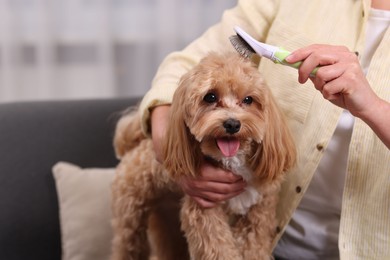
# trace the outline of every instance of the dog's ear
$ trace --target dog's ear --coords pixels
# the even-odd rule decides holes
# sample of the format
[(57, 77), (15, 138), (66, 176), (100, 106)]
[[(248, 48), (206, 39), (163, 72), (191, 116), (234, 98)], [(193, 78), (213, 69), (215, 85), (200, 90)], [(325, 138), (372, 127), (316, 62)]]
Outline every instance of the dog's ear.
[(190, 175), (195, 176), (197, 173), (200, 166), (201, 157), (200, 149), (197, 142), (187, 127), (185, 121), (185, 117), (189, 115), (186, 109), (185, 104), (188, 97), (187, 92), (191, 83), (189, 75), (185, 75), (181, 81), (174, 95), (170, 111), (171, 111), (168, 127), (163, 145), (163, 163), (165, 168), (174, 179), (184, 175)]
[(123, 112), (123, 114), (119, 120), (116, 125), (115, 133), (113, 141), (113, 144), (117, 158), (119, 159), (128, 151), (137, 146), (142, 139), (145, 139), (145, 137), (141, 130), (141, 121), (138, 112), (134, 110), (128, 110)]
[(279, 176), (282, 173), (290, 169), (295, 165), (297, 154), (294, 141), (291, 134), (284, 116), (277, 105), (271, 93), (268, 96), (268, 105), (264, 107), (265, 126), (266, 130), (261, 144), (259, 144), (254, 157), (251, 163), (256, 173), (260, 175), (261, 179), (272, 180)]

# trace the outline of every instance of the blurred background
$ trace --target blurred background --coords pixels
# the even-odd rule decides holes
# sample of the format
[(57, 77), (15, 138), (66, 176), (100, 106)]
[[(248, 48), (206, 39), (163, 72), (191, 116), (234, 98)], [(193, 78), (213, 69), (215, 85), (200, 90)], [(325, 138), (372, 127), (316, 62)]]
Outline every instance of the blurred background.
[(159, 64), (169, 52), (181, 49), (197, 37), (209, 26), (219, 21), (224, 10), (235, 5), (238, 0), (0, 0), (0, 102), (35, 100), (81, 99), (88, 98), (105, 98), (125, 96), (141, 96), (150, 88), (150, 84)]

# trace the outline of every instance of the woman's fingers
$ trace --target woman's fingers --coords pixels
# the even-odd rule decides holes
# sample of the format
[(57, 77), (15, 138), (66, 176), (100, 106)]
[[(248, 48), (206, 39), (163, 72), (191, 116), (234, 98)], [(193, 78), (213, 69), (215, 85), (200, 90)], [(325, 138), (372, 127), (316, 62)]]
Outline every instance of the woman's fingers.
[(184, 177), (180, 179), (179, 184), (185, 193), (193, 198), (200, 206), (209, 208), (236, 196), (242, 192), (243, 192), (246, 186), (246, 182), (239, 176), (212, 165), (205, 162), (201, 168), (200, 175), (195, 178), (191, 177)]
[(237, 181), (232, 183), (228, 183), (217, 181), (212, 181), (200, 179), (196, 179), (188, 177), (189, 178), (182, 178), (180, 182), (183, 189), (188, 195), (193, 196), (202, 197), (214, 201), (222, 201), (228, 199), (237, 194), (243, 191), (246, 186), (246, 182), (241, 179)]
[(205, 208), (209, 208), (217, 206), (217, 205), (226, 201), (240, 194), (243, 191), (238, 191), (240, 192), (225, 194), (221, 194), (209, 192), (205, 192), (200, 196), (191, 196), (199, 205)]
[(350, 59), (350, 54), (353, 54), (346, 47), (342, 46), (320, 45), (317, 44), (308, 46), (293, 52), (291, 55), (286, 58), (286, 61), (293, 63), (300, 61), (303, 61), (299, 69), (299, 76), (298, 81), (301, 83), (305, 83), (310, 77), (312, 72), (316, 67), (320, 67), (327, 66), (343, 62)]
[(332, 66), (326, 66), (319, 68), (315, 76), (311, 76), (310, 78), (314, 85), (316, 89), (320, 91), (322, 93), (324, 89), (324, 86), (329, 82), (341, 77), (346, 70), (345, 66), (341, 63), (337, 63)]
[[(240, 180), (236, 182), (232, 183), (226, 183), (214, 181), (207, 181), (194, 179), (190, 179), (189, 181), (188, 179), (188, 187), (196, 192), (209, 192), (223, 194), (235, 193), (241, 191), (245, 188), (246, 184), (244, 181)], [(194, 194), (192, 195), (196, 195), (198, 194)]]
[(217, 202), (213, 202), (205, 199), (201, 197), (196, 197), (196, 196), (194, 197), (193, 195), (192, 199), (200, 205), (201, 207), (206, 208), (212, 208), (218, 205), (218, 203)]

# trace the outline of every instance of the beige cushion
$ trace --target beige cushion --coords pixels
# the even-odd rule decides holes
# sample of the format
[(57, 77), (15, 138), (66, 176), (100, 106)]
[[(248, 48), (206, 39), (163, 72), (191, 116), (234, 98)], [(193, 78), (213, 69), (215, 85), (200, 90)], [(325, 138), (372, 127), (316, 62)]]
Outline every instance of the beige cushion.
[(62, 242), (63, 260), (108, 260), (110, 254), (112, 233), (110, 221), (111, 215), (111, 185), (114, 175), (115, 169), (110, 168), (106, 169), (92, 168), (81, 169), (80, 167), (66, 162), (59, 162), (53, 168), (53, 173), (56, 184), (59, 202)]

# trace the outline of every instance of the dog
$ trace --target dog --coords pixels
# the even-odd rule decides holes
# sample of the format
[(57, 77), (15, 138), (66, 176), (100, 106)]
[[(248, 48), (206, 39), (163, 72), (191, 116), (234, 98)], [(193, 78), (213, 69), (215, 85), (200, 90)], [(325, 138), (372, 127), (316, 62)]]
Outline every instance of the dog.
[[(278, 200), (278, 195), (285, 173), (295, 165), (296, 157), (296, 150), (293, 139), (282, 112), (278, 107), (273, 96), (256, 67), (252, 62), (234, 53), (209, 53), (203, 59), (181, 78), (171, 104), (169, 124), (163, 146), (163, 163), (159, 163), (155, 158), (152, 140), (144, 136), (141, 131), (139, 111), (135, 111), (122, 117), (117, 124), (114, 142), (116, 153), (121, 158), (112, 188), (113, 194), (113, 223), (114, 233), (112, 259), (148, 259), (153, 251), (157, 259), (186, 259), (207, 260), (272, 259), (272, 241), (276, 234), (276, 207)], [(177, 183), (184, 176), (195, 177), (199, 175), (201, 164), (205, 160), (243, 177), (247, 184), (245, 190), (237, 196), (213, 208), (203, 208), (190, 197), (182, 192)]]

